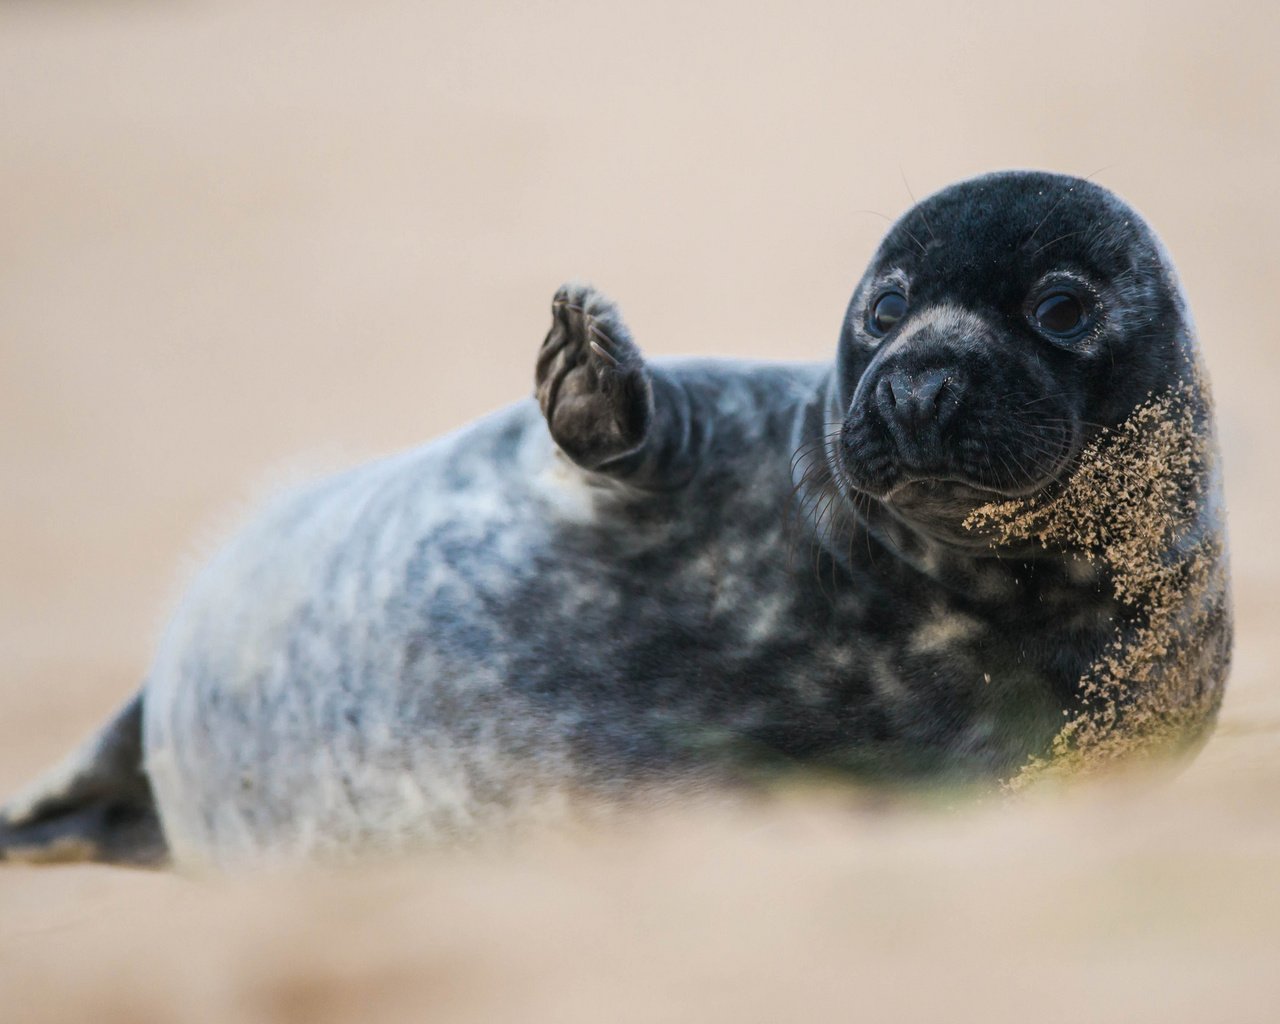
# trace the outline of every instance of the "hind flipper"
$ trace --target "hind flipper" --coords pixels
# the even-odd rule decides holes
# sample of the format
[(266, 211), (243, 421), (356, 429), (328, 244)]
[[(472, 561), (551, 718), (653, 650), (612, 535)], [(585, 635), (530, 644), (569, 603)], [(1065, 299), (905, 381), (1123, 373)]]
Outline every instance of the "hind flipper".
[(42, 863), (82, 861), (158, 866), (168, 857), (149, 782), (143, 769), (141, 724), (142, 694), (130, 700), (114, 718), (60, 764), (14, 798), (0, 810), (0, 860)]

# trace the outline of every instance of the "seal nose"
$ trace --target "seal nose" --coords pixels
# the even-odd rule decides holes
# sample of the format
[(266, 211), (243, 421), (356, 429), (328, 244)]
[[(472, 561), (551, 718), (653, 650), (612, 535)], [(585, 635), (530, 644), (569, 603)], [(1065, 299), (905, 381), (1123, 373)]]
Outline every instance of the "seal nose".
[(884, 375), (878, 383), (876, 391), (881, 413), (886, 420), (912, 432), (935, 422), (941, 423), (944, 418), (944, 394), (953, 377), (947, 371), (938, 369), (909, 374), (903, 370), (894, 370)]

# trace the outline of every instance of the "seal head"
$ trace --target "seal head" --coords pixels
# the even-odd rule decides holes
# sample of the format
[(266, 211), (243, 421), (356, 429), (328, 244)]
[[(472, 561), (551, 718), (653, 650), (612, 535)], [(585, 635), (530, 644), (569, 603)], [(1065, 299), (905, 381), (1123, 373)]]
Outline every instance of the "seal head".
[(1008, 172), (963, 182), (917, 205), (891, 228), (854, 293), (844, 321), (838, 357), (836, 401), (843, 420), (833, 474), (852, 498), (863, 495), (883, 503), (894, 515), (936, 539), (963, 546), (985, 545), (985, 539), (960, 525), (972, 510), (995, 499), (1025, 497), (1051, 489), (1069, 475), (1086, 443), (1102, 429), (1115, 429), (1146, 397), (1186, 379), (1190, 331), (1160, 245), (1144, 222), (1113, 194), (1085, 180), (1050, 174)]

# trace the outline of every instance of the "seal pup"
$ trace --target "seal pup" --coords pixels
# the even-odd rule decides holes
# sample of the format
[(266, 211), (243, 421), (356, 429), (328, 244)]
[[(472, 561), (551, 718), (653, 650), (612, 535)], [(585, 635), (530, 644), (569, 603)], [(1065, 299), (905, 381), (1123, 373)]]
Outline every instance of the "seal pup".
[(143, 689), (97, 737), (3, 811), (0, 846), (8, 855), (216, 866), (402, 849), (490, 834), (542, 816), (743, 782), (774, 766), (839, 768), (861, 779), (1018, 779), (1063, 765), (1085, 771), (1136, 754), (1194, 745), (1212, 723), (1226, 676), (1231, 635), (1222, 504), (1208, 394), (1183, 297), (1167, 254), (1136, 212), (1097, 184), (1053, 174), (1008, 171), (953, 185), (916, 206), (891, 227), (850, 299), (834, 365), (644, 360), (613, 303), (586, 285), (561, 288), (536, 366), (536, 396), (419, 449), (335, 477), (280, 500), (217, 555), (194, 582), (164, 635)]

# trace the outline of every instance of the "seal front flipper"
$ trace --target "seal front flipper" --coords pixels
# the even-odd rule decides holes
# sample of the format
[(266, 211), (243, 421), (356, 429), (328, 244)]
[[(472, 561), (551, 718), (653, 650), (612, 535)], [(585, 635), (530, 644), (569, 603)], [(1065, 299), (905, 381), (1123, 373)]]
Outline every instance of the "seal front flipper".
[(62, 762), (0, 809), (0, 860), (35, 862), (91, 861), (146, 866), (160, 866), (168, 857), (150, 785), (142, 764), (142, 694), (134, 696), (117, 715)]
[(694, 425), (690, 403), (684, 388), (666, 373), (648, 366), (613, 302), (589, 285), (571, 284), (560, 287), (552, 302), (553, 323), (543, 343), (536, 365), (535, 392), (552, 436), (559, 448), (578, 466), (642, 487), (663, 488), (681, 486), (692, 472)]

